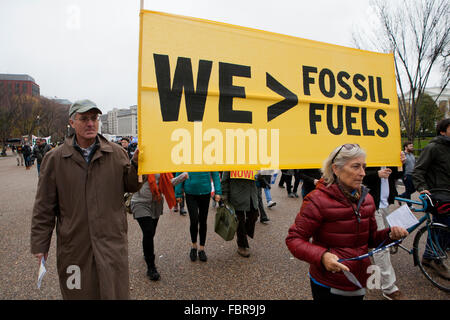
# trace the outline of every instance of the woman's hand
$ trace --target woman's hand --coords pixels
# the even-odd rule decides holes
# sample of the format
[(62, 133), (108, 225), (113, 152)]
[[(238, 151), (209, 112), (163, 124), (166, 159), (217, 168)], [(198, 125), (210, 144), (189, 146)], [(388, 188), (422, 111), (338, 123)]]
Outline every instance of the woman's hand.
[(397, 226), (393, 226), (392, 228), (391, 226), (391, 231), (389, 235), (389, 237), (393, 240), (398, 240), (405, 237), (409, 234), (407, 230), (401, 227)]
[(350, 271), (348, 267), (343, 264), (338, 262), (339, 258), (336, 255), (329, 252), (325, 252), (322, 256), (321, 260), (326, 270), (334, 273), (335, 272), (339, 272), (343, 270), (348, 271)]
[(214, 200), (217, 202), (221, 200), (221, 196), (217, 194), (214, 195)]
[(179, 203), (180, 203), (184, 200), (181, 198), (176, 198), (176, 202)]

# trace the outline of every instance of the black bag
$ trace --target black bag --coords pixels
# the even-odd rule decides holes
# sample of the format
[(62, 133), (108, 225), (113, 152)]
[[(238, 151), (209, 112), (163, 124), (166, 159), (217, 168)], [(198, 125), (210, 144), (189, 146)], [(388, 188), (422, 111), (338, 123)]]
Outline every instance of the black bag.
[(430, 195), (430, 197), (431, 201), (428, 200), (428, 204), (430, 212), (430, 213), (434, 214), (443, 215), (450, 215), (450, 192), (448, 193), (444, 192), (444, 193), (439, 192), (439, 193), (435, 192)]
[(237, 217), (234, 209), (229, 203), (223, 204), (221, 204), (217, 210), (215, 218), (215, 232), (222, 237), (225, 241), (229, 241), (233, 239), (237, 229), (238, 223)]

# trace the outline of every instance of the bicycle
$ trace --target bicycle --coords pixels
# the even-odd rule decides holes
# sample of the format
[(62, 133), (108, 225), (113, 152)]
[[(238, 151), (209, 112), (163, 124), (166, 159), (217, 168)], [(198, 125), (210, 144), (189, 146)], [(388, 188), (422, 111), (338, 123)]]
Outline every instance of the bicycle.
[[(420, 228), (416, 234), (413, 241), (413, 248), (409, 249), (400, 244), (402, 239), (397, 241), (395, 245), (401, 248), (413, 256), (414, 266), (418, 266), (427, 279), (436, 287), (446, 292), (450, 292), (450, 280), (441, 276), (434, 268), (445, 268), (450, 269), (450, 263), (448, 256), (450, 249), (450, 227), (445, 224), (437, 222), (432, 218), (438, 214), (432, 211), (435, 207), (435, 203), (429, 195), (425, 194), (421, 194), (418, 198), (422, 201), (418, 201), (397, 197), (394, 200), (422, 206), (421, 208), (412, 207), (411, 211), (416, 212), (425, 212), (424, 216), (419, 219), (418, 223), (407, 229), (410, 234), (425, 222), (425, 225)], [(444, 189), (431, 189), (430, 192), (444, 192), (450, 194), (450, 190)]]

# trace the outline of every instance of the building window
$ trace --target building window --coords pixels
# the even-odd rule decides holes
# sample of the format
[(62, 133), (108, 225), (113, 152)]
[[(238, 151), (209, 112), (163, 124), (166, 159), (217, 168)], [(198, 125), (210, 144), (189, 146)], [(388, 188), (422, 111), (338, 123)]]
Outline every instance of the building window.
[(20, 94), (20, 83), (15, 83), (15, 94)]

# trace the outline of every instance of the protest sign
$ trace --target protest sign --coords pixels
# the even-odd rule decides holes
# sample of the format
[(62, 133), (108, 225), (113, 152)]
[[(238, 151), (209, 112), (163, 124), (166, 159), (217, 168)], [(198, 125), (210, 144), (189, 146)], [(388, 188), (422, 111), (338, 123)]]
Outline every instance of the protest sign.
[(139, 173), (171, 172), (311, 168), (318, 168), (334, 148), (344, 143), (357, 143), (366, 150), (368, 166), (400, 166), (399, 153), (401, 149), (399, 116), (393, 55), (360, 50), (258, 30), (200, 19), (141, 10), (138, 97)]

